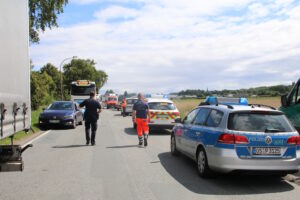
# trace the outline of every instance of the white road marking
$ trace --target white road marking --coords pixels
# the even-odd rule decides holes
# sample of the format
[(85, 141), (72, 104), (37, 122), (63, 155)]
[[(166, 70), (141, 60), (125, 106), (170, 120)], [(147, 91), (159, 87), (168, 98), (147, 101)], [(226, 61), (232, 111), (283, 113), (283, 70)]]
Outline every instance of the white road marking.
[(22, 148), (23, 148), (29, 144), (30, 144), (37, 140), (41, 138), (50, 132), (52, 130), (49, 130), (43, 133), (37, 137), (28, 142), (23, 145), (22, 144)]

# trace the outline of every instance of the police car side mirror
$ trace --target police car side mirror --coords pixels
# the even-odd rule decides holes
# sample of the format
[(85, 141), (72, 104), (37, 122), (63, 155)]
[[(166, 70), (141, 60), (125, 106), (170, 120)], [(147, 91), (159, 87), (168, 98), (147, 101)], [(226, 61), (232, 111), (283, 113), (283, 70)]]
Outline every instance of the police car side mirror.
[(175, 121), (175, 123), (182, 123), (182, 119), (180, 118), (176, 118)]
[(283, 107), (288, 107), (288, 104), (287, 95), (283, 95), (282, 97), (281, 95), (281, 103)]

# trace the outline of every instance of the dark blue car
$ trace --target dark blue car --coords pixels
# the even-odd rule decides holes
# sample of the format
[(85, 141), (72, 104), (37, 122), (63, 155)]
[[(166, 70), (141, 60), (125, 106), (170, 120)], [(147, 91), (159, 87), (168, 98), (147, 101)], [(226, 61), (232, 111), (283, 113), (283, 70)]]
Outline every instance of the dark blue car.
[(75, 129), (78, 124), (82, 125), (83, 118), (82, 113), (77, 103), (70, 101), (57, 101), (52, 103), (49, 107), (42, 112), (39, 117), (39, 124), (42, 126), (60, 125), (65, 126), (69, 126)]

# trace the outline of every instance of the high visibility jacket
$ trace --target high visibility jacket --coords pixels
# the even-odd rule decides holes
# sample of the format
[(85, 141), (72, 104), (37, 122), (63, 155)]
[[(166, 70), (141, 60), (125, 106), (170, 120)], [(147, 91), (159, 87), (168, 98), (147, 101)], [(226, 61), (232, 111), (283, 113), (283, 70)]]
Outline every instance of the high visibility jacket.
[(123, 100), (121, 104), (121, 107), (125, 108), (126, 106), (126, 100)]

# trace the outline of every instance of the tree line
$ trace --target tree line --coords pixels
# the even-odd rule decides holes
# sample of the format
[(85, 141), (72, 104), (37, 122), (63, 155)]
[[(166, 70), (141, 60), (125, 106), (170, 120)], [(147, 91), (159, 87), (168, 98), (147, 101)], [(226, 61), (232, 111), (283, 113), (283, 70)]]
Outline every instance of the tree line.
[(292, 85), (277, 85), (273, 86), (267, 86), (251, 88), (247, 89), (227, 90), (228, 89), (220, 90), (199, 90), (201, 89), (195, 90), (189, 90), (191, 89), (181, 91), (177, 93), (172, 93), (181, 96), (195, 96), (198, 98), (204, 98), (207, 96), (217, 95), (218, 96), (224, 96), (241, 97), (262, 96), (280, 96), (286, 94), (292, 89)]
[[(57, 67), (50, 63), (43, 66), (40, 70), (36, 71), (31, 70), (31, 107), (35, 110), (39, 108), (40, 106), (48, 104), (55, 100), (61, 100), (61, 95), (60, 78), (62, 75), (63, 85), (63, 100), (70, 100), (71, 81), (80, 80), (88, 80), (96, 82), (96, 86), (99, 90), (108, 80), (108, 75), (102, 70), (98, 70), (95, 68), (95, 64), (94, 60), (86, 59), (73, 59), (70, 63), (63, 65), (63, 71), (61, 74)], [(33, 65), (31, 68), (33, 69)]]

